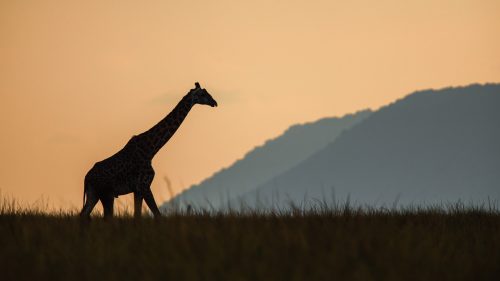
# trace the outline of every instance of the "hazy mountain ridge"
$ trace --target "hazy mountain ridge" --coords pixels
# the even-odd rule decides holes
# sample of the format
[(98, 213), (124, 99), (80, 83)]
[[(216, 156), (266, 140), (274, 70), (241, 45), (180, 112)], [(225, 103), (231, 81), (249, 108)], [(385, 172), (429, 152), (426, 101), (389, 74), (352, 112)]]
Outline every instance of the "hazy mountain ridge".
[(342, 201), (349, 197), (354, 203), (374, 205), (390, 205), (396, 202), (403, 204), (419, 204), (464, 201), (484, 202), (489, 199), (496, 201), (500, 200), (500, 84), (474, 85), (463, 87), (419, 91), (409, 95), (376, 111), (361, 123), (346, 131), (333, 142), (296, 166), (263, 184), (257, 189), (238, 198), (250, 207), (287, 207), (292, 203), (299, 205), (312, 198), (329, 201), (333, 198)]
[(187, 189), (163, 206), (173, 203), (180, 205), (189, 204), (204, 208), (221, 207), (236, 198), (256, 188), (261, 184), (289, 169), (319, 150), (323, 148), (341, 134), (343, 130), (349, 128), (365, 119), (372, 113), (369, 109), (337, 118), (324, 118), (314, 122), (291, 126), (282, 135), (267, 141), (262, 145), (255, 148), (249, 152), (242, 158), (229, 167), (221, 170), (199, 184)]

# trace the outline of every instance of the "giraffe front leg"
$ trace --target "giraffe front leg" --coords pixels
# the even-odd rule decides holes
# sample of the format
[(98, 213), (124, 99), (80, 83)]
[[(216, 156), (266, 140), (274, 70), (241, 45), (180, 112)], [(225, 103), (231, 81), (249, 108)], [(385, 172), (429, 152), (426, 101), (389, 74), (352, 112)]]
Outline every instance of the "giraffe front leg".
[(142, 195), (140, 192), (136, 191), (135, 193), (134, 191), (134, 216), (135, 218), (139, 218), (141, 217), (142, 207), (143, 196)]
[(149, 189), (145, 190), (143, 195), (146, 202), (146, 203), (150, 209), (153, 214), (155, 218), (161, 217), (161, 214), (158, 208), (152, 193), (150, 189), (148, 188)]

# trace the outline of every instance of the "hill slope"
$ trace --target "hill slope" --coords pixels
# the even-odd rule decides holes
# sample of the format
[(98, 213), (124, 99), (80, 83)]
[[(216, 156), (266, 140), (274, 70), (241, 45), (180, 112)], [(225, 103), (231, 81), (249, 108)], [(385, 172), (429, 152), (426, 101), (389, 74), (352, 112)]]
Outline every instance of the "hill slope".
[(198, 185), (193, 186), (182, 193), (169, 202), (163, 205), (164, 208), (173, 203), (181, 207), (187, 203), (197, 207), (210, 208), (218, 208), (224, 206), (232, 199), (240, 196), (256, 188), (261, 184), (289, 169), (319, 150), (335, 139), (342, 131), (360, 122), (370, 115), (370, 111), (366, 110), (339, 118), (325, 118), (312, 123), (292, 126), (280, 136), (267, 142), (263, 145), (254, 149), (245, 155), (243, 159), (237, 161), (231, 166), (218, 172)]
[(488, 84), (438, 90), (421, 91), (410, 95), (373, 113), (361, 123), (346, 131), (333, 142), (296, 166), (263, 184), (257, 189), (239, 198), (251, 206), (274, 207), (287, 207), (292, 202), (299, 205), (312, 198), (329, 201), (334, 197), (342, 202), (349, 197), (352, 203), (390, 206), (397, 201), (401, 204), (426, 204), (461, 200), (485, 202), (500, 199), (500, 85)]

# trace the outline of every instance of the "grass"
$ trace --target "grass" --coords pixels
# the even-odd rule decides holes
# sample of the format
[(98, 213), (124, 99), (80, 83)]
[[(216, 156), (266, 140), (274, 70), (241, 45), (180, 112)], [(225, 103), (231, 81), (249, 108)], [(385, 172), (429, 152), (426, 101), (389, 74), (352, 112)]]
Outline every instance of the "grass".
[(76, 216), (76, 210), (70, 211), (59, 210), (47, 213), (41, 208), (22, 208), (13, 202), (4, 199), (0, 206), (0, 280), (7, 280), (200, 280), (500, 280), (500, 212), (495, 208), (482, 206), (474, 207), (457, 204), (441, 207), (394, 209), (376, 209), (341, 206), (304, 211), (296, 208), (290, 211), (230, 213), (220, 213), (200, 210), (189, 213), (173, 212), (158, 220), (147, 217), (136, 220), (125, 214), (108, 221), (95, 217), (89, 222), (82, 222)]

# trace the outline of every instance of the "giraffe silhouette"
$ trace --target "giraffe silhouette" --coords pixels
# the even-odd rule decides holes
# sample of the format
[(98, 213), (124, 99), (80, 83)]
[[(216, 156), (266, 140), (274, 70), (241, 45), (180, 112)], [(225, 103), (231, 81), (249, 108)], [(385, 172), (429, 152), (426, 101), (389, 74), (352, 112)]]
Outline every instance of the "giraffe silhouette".
[(85, 176), (83, 201), (84, 205), (80, 213), (81, 217), (88, 218), (99, 199), (104, 207), (104, 217), (113, 217), (114, 198), (125, 194), (134, 193), (134, 217), (141, 217), (142, 203), (143, 199), (155, 217), (161, 216), (150, 187), (155, 174), (151, 164), (152, 159), (155, 155), (169, 140), (177, 130), (195, 104), (208, 105), (215, 108), (218, 104), (207, 91), (196, 82), (195, 88), (190, 90), (167, 116), (154, 126), (145, 132), (131, 138), (123, 148), (112, 156), (95, 164)]

